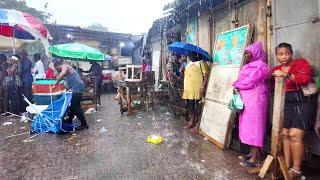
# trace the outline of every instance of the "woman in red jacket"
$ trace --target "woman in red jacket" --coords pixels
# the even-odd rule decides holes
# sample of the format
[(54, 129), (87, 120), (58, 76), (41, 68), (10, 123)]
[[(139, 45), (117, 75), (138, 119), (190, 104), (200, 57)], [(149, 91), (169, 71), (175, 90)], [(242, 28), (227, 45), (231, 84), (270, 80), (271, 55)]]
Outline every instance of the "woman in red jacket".
[(50, 63), (48, 68), (46, 72), (46, 79), (56, 79), (55, 73), (55, 69), (53, 63)]
[(287, 165), (290, 169), (290, 173), (293, 178), (300, 177), (301, 175), (301, 166), (304, 154), (304, 145), (303, 141), (305, 133), (313, 124), (315, 115), (315, 107), (314, 103), (304, 96), (301, 90), (300, 91), (301, 86), (308, 85), (312, 79), (311, 67), (307, 60), (303, 59), (297, 59), (293, 60), (293, 54), (292, 45), (285, 43), (281, 43), (275, 48), (276, 54), (276, 59), (282, 64), (273, 68), (273, 76), (278, 77), (285, 77), (285, 87), (286, 89), (284, 113), (283, 126), (282, 132), (283, 136), (283, 144), (284, 154)]

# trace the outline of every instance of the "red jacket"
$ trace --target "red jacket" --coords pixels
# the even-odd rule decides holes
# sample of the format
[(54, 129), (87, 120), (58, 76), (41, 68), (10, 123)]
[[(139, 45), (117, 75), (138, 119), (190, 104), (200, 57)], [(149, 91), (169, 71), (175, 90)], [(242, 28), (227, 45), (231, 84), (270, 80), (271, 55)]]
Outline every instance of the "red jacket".
[(51, 69), (51, 68), (48, 68), (47, 72), (46, 70), (46, 79), (55, 79), (55, 74), (54, 70)]
[[(309, 64), (307, 60), (301, 58), (301, 59), (295, 59), (288, 72), (288, 73), (294, 75), (294, 81), (290, 79), (285, 79), (286, 92), (292, 92), (299, 91), (299, 86), (304, 86), (308, 84), (311, 80), (312, 73), (310, 64)], [(275, 66), (272, 71), (273, 72), (277, 70), (281, 70), (281, 65), (277, 66)]]

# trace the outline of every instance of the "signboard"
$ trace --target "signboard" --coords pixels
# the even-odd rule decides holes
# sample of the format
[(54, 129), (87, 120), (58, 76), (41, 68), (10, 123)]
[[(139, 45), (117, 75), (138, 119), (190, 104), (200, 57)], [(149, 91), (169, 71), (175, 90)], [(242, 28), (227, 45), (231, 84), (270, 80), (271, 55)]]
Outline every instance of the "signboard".
[(231, 100), (233, 87), (232, 84), (237, 79), (242, 61), (244, 49), (248, 44), (248, 41), (251, 37), (251, 29), (249, 25), (225, 32), (220, 33), (217, 37), (214, 54), (214, 63), (211, 72), (208, 84), (205, 102), (201, 118), (200, 129), (200, 133), (208, 138), (212, 142), (219, 147), (223, 149), (228, 148), (230, 141), (232, 127), (230, 125), (233, 121), (234, 117), (232, 113), (228, 108), (228, 104)]
[(214, 52), (213, 63), (216, 65), (222, 65), (220, 66), (229, 65), (240, 65), (245, 46), (246, 46), (247, 36), (249, 32), (249, 26), (244, 26), (239, 28), (219, 34), (216, 39), (215, 54)]
[(190, 19), (189, 23), (188, 23), (186, 32), (187, 34), (187, 43), (188, 43), (192, 44), (197, 45), (197, 18), (193, 18), (191, 19)]

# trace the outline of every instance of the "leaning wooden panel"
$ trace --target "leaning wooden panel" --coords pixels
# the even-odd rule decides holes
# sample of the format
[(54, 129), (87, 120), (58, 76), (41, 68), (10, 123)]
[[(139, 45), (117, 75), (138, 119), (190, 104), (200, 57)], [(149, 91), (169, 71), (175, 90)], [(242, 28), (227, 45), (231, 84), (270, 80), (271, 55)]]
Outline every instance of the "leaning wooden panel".
[(222, 104), (208, 100), (206, 100), (205, 103), (202, 115), (200, 126), (200, 130), (201, 134), (207, 137), (208, 137), (209, 142), (210, 141), (222, 149), (225, 149), (225, 146), (226, 136), (229, 120), (232, 113), (228, 108), (228, 106), (224, 104)]
[(206, 99), (223, 103), (229, 103), (232, 96), (233, 88), (232, 84), (237, 80), (238, 75), (240, 67), (227, 67), (213, 66), (211, 70), (210, 79), (208, 85), (206, 96)]

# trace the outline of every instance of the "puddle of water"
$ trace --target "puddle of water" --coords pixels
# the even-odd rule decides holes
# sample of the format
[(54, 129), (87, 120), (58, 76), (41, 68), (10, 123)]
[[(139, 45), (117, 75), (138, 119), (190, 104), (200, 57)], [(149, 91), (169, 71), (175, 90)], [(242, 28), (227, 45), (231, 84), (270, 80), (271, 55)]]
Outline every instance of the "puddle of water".
[(225, 180), (229, 180), (229, 178), (227, 176), (230, 172), (225, 168), (218, 170), (214, 173), (214, 179)]

